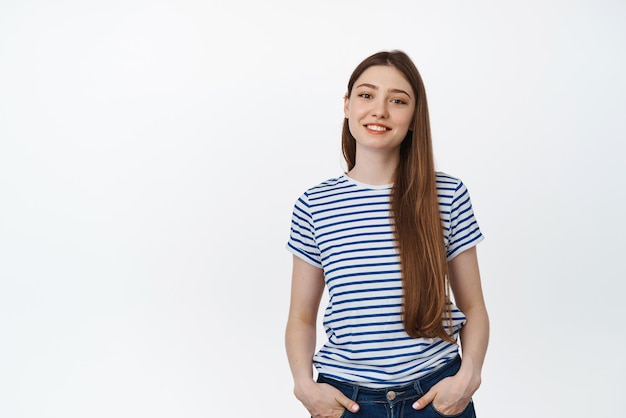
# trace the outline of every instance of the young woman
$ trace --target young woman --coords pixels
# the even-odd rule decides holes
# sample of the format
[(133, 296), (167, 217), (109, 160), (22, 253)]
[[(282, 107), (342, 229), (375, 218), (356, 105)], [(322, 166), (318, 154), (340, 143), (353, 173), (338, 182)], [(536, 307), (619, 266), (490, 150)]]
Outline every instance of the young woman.
[[(425, 89), (417, 69), (408, 56), (400, 51), (378, 52), (365, 59), (352, 74), (344, 100), (345, 117), (342, 138), (342, 148), (349, 172), (308, 189), (295, 203), (290, 236), (287, 247), (293, 254), (291, 301), (286, 330), (286, 350), (294, 380), (294, 392), (313, 417), (433, 417), (440, 416), (475, 417), (472, 396), (480, 384), (482, 367), (488, 343), (489, 323), (482, 292), (475, 245), (484, 238), (475, 220), (467, 188), (459, 179), (435, 170)], [(321, 297), (326, 287), (329, 297), (323, 323), (328, 339), (316, 353), (316, 320)], [(314, 380), (313, 367), (319, 376)]]

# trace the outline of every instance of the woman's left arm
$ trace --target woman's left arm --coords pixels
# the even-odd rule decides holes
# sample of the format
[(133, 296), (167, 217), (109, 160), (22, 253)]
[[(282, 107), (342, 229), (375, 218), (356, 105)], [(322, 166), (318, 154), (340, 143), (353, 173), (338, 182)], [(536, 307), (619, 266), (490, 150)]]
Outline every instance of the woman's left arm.
[(462, 376), (470, 382), (469, 386), (475, 392), (480, 385), (482, 368), (487, 349), (489, 336), (489, 321), (482, 290), (476, 247), (472, 247), (451, 260), (449, 264), (449, 278), (456, 305), (465, 315), (467, 319), (465, 326), (461, 329), (460, 334), (462, 353), (462, 364), (457, 376)]
[(461, 368), (455, 376), (443, 380), (437, 384), (414, 404), (415, 409), (421, 409), (429, 403), (434, 402), (434, 406), (441, 412), (447, 414), (455, 414), (464, 410), (481, 383), (481, 372), (488, 345), (489, 333), (489, 321), (482, 290), (476, 247), (472, 247), (458, 255), (449, 262), (449, 279), (454, 298), (455, 304), (466, 315), (466, 323), (460, 332), (460, 336), (462, 352), (462, 361)]

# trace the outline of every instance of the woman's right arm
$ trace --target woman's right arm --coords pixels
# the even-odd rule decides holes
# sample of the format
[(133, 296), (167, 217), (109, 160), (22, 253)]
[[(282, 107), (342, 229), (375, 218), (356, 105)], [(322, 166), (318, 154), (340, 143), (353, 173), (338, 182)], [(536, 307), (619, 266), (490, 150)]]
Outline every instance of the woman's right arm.
[(294, 382), (294, 394), (314, 417), (340, 417), (345, 407), (354, 412), (358, 411), (358, 405), (330, 385), (316, 383), (313, 378), (313, 371), (312, 360), (316, 346), (316, 323), (319, 306), (325, 284), (322, 270), (306, 262), (294, 255), (293, 260), (290, 307), (285, 335), (286, 352)]

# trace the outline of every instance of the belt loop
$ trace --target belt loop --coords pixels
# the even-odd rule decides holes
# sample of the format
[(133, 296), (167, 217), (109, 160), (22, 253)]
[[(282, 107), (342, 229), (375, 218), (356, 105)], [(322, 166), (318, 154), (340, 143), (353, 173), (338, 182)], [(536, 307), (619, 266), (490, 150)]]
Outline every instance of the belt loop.
[(352, 400), (356, 402), (359, 390), (359, 385), (354, 384), (353, 387), (353, 393)]
[(424, 393), (420, 384), (420, 380), (419, 379), (414, 382), (414, 389), (420, 397), (425, 394)]

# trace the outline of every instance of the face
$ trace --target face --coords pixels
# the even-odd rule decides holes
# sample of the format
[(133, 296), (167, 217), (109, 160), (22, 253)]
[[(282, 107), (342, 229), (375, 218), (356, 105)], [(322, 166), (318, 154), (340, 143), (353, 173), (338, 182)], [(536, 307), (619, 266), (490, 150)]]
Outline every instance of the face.
[(410, 127), (414, 116), (415, 106), (415, 95), (409, 83), (395, 67), (389, 66), (373, 66), (366, 69), (355, 82), (349, 97), (344, 98), (344, 112), (347, 119), (349, 128), (357, 143), (357, 150), (362, 149), (381, 151), (398, 151), (400, 146)]

